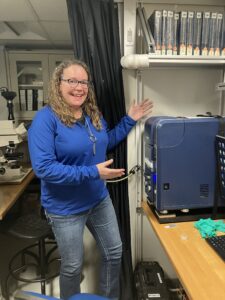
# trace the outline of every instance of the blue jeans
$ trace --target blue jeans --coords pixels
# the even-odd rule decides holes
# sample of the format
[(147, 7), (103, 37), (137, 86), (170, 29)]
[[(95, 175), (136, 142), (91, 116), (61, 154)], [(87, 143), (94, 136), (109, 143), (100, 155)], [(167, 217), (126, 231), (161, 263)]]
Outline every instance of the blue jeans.
[(94, 237), (100, 250), (101, 255), (100, 286), (100, 294), (111, 299), (118, 300), (119, 298), (119, 279), (122, 251), (122, 244), (115, 212), (110, 197), (107, 197), (96, 206), (89, 210), (79, 214), (63, 216), (60, 215), (46, 214), (54, 232), (61, 258), (60, 281), (60, 298), (67, 299), (71, 296), (80, 292), (80, 283), (83, 258), (83, 239), (84, 227), (86, 225)]

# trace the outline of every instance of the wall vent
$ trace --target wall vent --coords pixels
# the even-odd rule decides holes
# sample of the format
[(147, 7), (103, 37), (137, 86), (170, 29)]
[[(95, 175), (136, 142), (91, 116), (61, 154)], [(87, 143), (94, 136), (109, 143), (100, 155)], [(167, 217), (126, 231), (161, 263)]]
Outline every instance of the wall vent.
[(208, 198), (209, 194), (209, 185), (207, 184), (200, 184), (200, 197), (203, 198)]

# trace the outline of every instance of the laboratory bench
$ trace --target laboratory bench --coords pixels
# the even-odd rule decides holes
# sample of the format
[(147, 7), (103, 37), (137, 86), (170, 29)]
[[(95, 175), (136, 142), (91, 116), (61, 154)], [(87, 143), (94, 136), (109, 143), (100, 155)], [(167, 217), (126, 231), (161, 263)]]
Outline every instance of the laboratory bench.
[(165, 250), (189, 299), (192, 300), (198, 300), (225, 299), (225, 263), (220, 257), (208, 244), (201, 236), (199, 231), (194, 226), (194, 221), (160, 224), (152, 210), (146, 201), (142, 201), (142, 207), (146, 216), (148, 219), (157, 237)]
[(32, 170), (24, 179), (21, 183), (17, 184), (1, 184), (0, 187), (0, 222), (5, 217), (8, 212), (13, 206), (17, 201), (19, 198), (28, 187), (31, 182), (34, 178), (35, 176)]

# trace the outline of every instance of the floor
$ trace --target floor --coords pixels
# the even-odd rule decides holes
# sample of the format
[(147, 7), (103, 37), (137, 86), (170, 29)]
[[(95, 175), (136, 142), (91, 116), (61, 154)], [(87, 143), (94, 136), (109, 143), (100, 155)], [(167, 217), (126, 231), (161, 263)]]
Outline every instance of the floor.
[[(18, 291), (30, 291), (34, 292), (41, 293), (40, 285), (39, 283), (25, 284), (24, 283), (18, 285), (17, 288), (10, 297), (10, 300), (14, 300), (16, 298), (14, 297)], [(59, 289), (58, 278), (57, 278), (52, 281), (50, 282), (52, 283), (47, 284), (46, 289), (46, 295), (50, 295), (55, 297), (58, 298), (59, 298)], [(4, 299), (3, 297), (2, 299)]]
[[(15, 246), (15, 239), (0, 234), (0, 254), (1, 252), (0, 261), (1, 266), (0, 271), (1, 285), (5, 284), (5, 279), (7, 278), (8, 270), (8, 264), (9, 260), (14, 254), (19, 249), (21, 249), (27, 245), (18, 240)], [(23, 290), (36, 292), (41, 293), (41, 287), (39, 282), (35, 283), (26, 283), (17, 281), (10, 277), (8, 283), (8, 287), (10, 295), (10, 300), (14, 300), (14, 296), (17, 291)], [(59, 282), (58, 276), (46, 284), (46, 294), (59, 298), (59, 285), (58, 280)], [(23, 278), (28, 278), (35, 277), (35, 268), (30, 267), (29, 270), (23, 273)], [(57, 267), (56, 264), (52, 266), (54, 269), (59, 267), (59, 263), (57, 261)], [(0, 295), (0, 299), (3, 300), (3, 296), (1, 291)]]
[[(83, 292), (95, 293), (97, 284), (97, 278), (96, 273), (98, 273), (98, 269), (99, 255), (96, 249), (95, 243), (89, 232), (85, 229), (84, 238), (84, 249), (85, 253), (84, 270), (84, 279), (81, 284), (82, 293)], [(8, 265), (10, 260), (16, 252), (20, 250), (30, 244), (32, 242), (13, 237), (4, 232), (4, 222), (0, 222), (0, 279), (1, 283), (0, 288), (1, 290), (1, 285), (4, 283), (8, 273)], [(10, 279), (9, 283), (9, 287), (11, 295), (10, 300), (14, 300), (14, 296), (17, 291), (24, 290), (36, 292), (41, 293), (40, 283), (26, 283), (18, 282), (14, 280)], [(10, 217), (20, 209), (23, 213), (32, 212), (38, 210), (39, 208), (33, 198), (26, 195), (25, 200), (21, 199), (22, 205), (21, 209), (21, 204), (16, 207), (16, 204), (11, 210), (9, 216)], [(55, 279), (50, 281), (47, 285), (46, 290), (46, 294), (59, 298), (59, 279), (57, 276)], [(29, 278), (32, 274), (32, 270), (30, 270), (27, 275)], [(0, 300), (4, 299), (0, 289)]]
[[(84, 279), (81, 284), (81, 288), (82, 292), (96, 293), (99, 270), (98, 271), (99, 261), (99, 254), (96, 248), (95, 243), (88, 232), (89, 231), (85, 231), (84, 238), (84, 243), (85, 259), (83, 267), (83, 273)], [(0, 233), (0, 274), (1, 284), (4, 283), (8, 273), (8, 265), (9, 261), (17, 251), (25, 247), (29, 244), (23, 240), (19, 239)], [(11, 293), (10, 300), (14, 300), (14, 297), (17, 291), (23, 290), (41, 293), (40, 283), (26, 283), (18, 282), (13, 279), (10, 279), (9, 283), (10, 295)], [(47, 284), (46, 290), (46, 294), (59, 298), (59, 279), (60, 278), (56, 277)], [(26, 276), (31, 277), (34, 272), (30, 269)], [(4, 299), (0, 290), (0, 300), (4, 300)], [(58, 271), (59, 266), (57, 266)]]

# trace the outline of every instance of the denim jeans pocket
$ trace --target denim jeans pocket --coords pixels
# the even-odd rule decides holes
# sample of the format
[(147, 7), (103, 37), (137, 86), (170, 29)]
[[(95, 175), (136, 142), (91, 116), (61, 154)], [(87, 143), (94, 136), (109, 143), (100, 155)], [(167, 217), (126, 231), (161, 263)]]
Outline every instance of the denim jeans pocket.
[(87, 216), (88, 215), (88, 211), (85, 211), (80, 213), (71, 215), (58, 215), (46, 212), (46, 216), (49, 223), (51, 225), (54, 227), (63, 228), (63, 227), (72, 226), (73, 224), (80, 223), (80, 222), (83, 223)]

